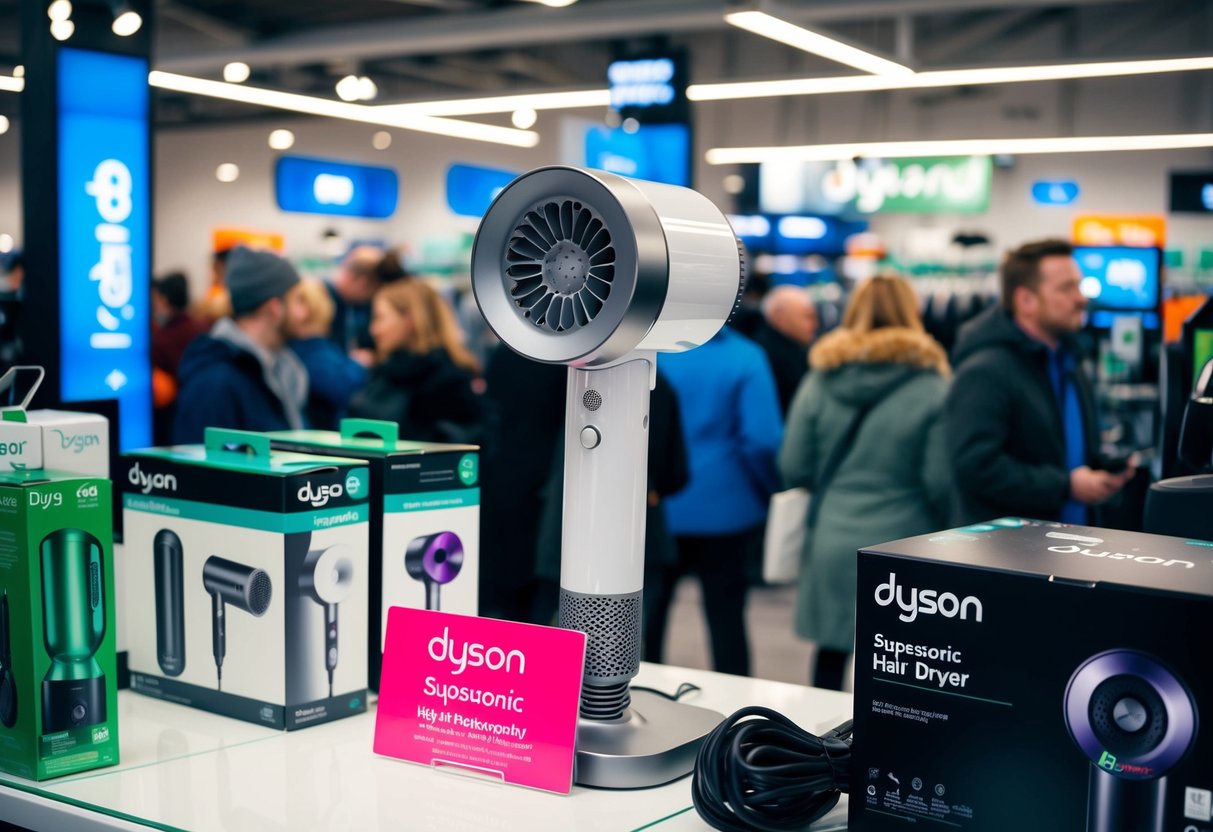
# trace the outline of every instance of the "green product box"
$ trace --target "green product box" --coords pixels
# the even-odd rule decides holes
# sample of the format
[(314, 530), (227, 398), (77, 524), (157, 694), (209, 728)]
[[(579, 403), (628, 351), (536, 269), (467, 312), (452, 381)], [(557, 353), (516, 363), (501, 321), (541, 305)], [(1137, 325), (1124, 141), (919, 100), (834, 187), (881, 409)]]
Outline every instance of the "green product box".
[(132, 691), (287, 731), (365, 712), (367, 695), (368, 470), (360, 460), (272, 451), (264, 434), (207, 429), (204, 445), (146, 449), (126, 454), (119, 470), (123, 490), (125, 575), (122, 605), (129, 624), (129, 661)]
[(0, 769), (23, 778), (41, 780), (119, 763), (114, 632), (112, 497), (110, 480), (42, 469), (0, 472)]
[(371, 520), (368, 668), (371, 688), (377, 691), (389, 607), (400, 606), (472, 615), (479, 614), (480, 525), (479, 446), (399, 441), (395, 422), (346, 418), (338, 431), (301, 431), (268, 433), (274, 449), (314, 454), (333, 454), (365, 460), (370, 472)]

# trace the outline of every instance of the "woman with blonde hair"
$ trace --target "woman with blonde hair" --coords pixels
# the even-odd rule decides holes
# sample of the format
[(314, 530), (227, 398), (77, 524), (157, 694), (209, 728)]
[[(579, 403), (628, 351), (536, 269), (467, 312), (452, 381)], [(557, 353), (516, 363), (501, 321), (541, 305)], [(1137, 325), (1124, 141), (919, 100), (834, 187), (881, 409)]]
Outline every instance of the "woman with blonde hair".
[(397, 421), (402, 439), (449, 442), (481, 442), (484, 425), (484, 404), (472, 386), (481, 369), (464, 343), (463, 335), (448, 303), (429, 284), (418, 278), (407, 278), (382, 286), (374, 295), (370, 328), (377, 359), (366, 387), (350, 402), (350, 416)]
[(796, 633), (817, 645), (813, 685), (841, 689), (846, 662), (853, 651), (856, 586), (856, 551), (862, 547), (946, 527), (951, 497), (950, 467), (946, 450), (943, 410), (950, 371), (944, 349), (923, 330), (916, 293), (903, 278), (883, 274), (861, 283), (851, 296), (840, 327), (819, 339), (808, 355), (811, 371), (794, 396), (778, 461), (787, 487), (806, 486), (813, 494), (797, 600)]
[(306, 407), (309, 424), (316, 429), (336, 429), (352, 398), (367, 383), (368, 371), (364, 366), (353, 359), (330, 338), (335, 305), (323, 282), (315, 279), (303, 279), (286, 294), (288, 346), (301, 360), (308, 372), (308, 399)]

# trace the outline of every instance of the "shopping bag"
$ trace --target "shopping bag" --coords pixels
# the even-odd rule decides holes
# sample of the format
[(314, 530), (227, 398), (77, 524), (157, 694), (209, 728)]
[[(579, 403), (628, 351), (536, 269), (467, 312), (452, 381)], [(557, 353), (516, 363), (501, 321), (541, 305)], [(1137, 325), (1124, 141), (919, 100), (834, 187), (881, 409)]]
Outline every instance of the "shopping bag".
[(805, 539), (808, 513), (812, 495), (805, 487), (785, 490), (772, 495), (769, 506), (764, 541), (762, 578), (767, 584), (784, 584), (796, 581), (799, 575)]

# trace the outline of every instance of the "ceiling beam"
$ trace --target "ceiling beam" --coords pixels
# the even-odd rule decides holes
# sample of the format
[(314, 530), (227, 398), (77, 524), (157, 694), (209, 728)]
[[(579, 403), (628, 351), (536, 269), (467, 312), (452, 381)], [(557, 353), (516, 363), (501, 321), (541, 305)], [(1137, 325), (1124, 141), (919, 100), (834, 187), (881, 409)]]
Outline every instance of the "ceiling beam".
[[(485, 12), (351, 24), (277, 36), (241, 49), (225, 49), (157, 56), (156, 66), (167, 71), (186, 73), (211, 71), (230, 61), (241, 60), (255, 66), (342, 59), (429, 55), (502, 48), (502, 43), (519, 47), (684, 32), (723, 29), (727, 0), (614, 0), (607, 2), (577, 4), (566, 8), (510, 7)], [(839, 21), (885, 16), (958, 12), (981, 8), (1042, 7), (1054, 5), (1057, 0), (818, 0), (788, 6), (804, 22)], [(1066, 0), (1071, 5), (1103, 4), (1133, 0)]]

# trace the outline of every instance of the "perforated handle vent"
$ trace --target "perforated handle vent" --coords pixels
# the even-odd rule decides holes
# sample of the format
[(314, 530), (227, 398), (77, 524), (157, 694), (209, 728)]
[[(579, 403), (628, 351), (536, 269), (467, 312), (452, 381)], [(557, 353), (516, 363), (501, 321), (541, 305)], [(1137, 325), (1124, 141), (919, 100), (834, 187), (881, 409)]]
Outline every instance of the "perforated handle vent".
[(597, 212), (579, 200), (545, 201), (526, 212), (511, 234), (503, 266), (504, 273), (510, 282), (509, 293), (518, 313), (533, 325), (555, 332), (569, 332), (582, 328), (595, 319), (609, 296), (615, 276), (616, 253), (609, 230)]

